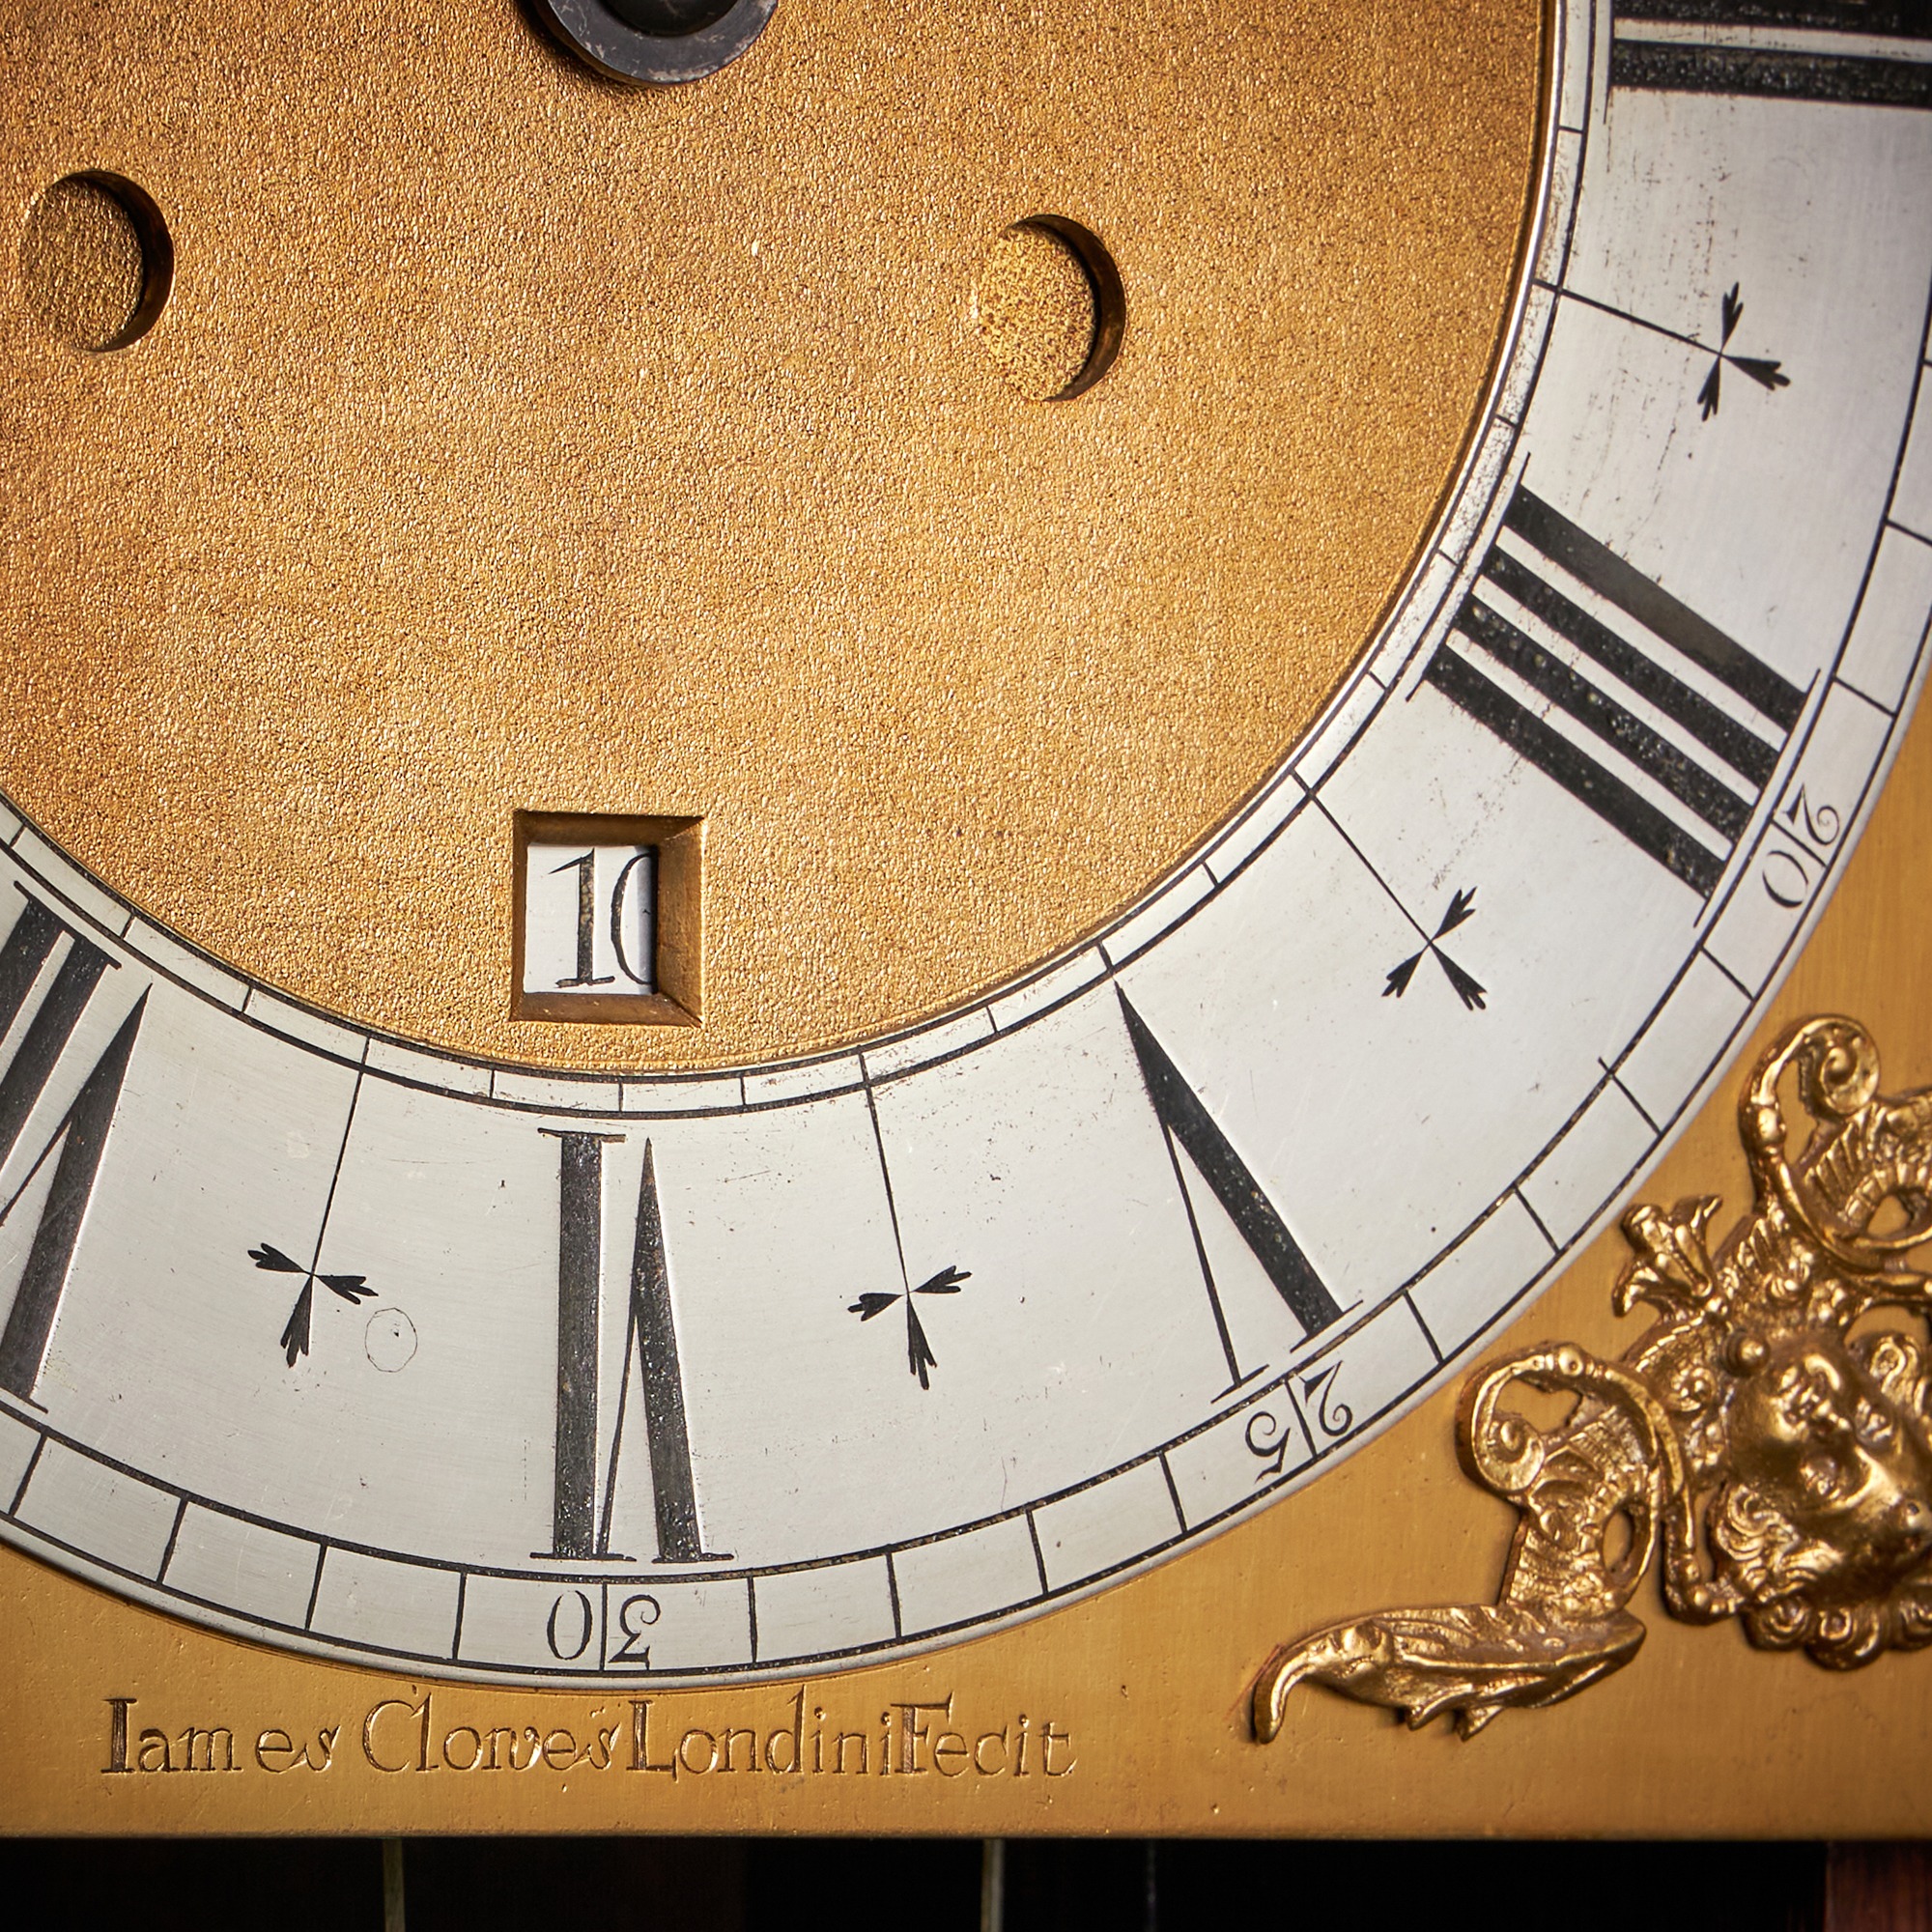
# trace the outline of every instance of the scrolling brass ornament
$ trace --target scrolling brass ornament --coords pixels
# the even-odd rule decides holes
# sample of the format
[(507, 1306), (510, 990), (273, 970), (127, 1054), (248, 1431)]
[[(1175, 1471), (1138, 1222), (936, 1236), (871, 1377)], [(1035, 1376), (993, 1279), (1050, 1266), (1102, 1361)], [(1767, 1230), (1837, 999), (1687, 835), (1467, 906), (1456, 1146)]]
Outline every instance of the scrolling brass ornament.
[[(1613, 1294), (1620, 1316), (1648, 1301), (1662, 1318), (1614, 1364), (1571, 1344), (1545, 1345), (1485, 1369), (1466, 1385), (1458, 1415), (1458, 1449), (1470, 1475), (1521, 1511), (1496, 1604), (1390, 1610), (1335, 1625), (1275, 1651), (1253, 1689), (1254, 1735), (1264, 1745), (1279, 1735), (1290, 1691), (1306, 1681), (1400, 1712), (1413, 1729), (1447, 1711), (1466, 1740), (1505, 1709), (1539, 1709), (1574, 1695), (1632, 1661), (1646, 1633), (1628, 1605), (1655, 1555), (1670, 1614), (1699, 1625), (1740, 1616), (1752, 1642), (1844, 1670), (1932, 1642), (1932, 1351), (1895, 1323), (1851, 1332), (1873, 1310), (1925, 1313), (1929, 1283), (1904, 1258), (1932, 1237), (1932, 1089), (1884, 1097), (1875, 1044), (1855, 1020), (1819, 1016), (1789, 1029), (1760, 1062), (1739, 1106), (1755, 1204), (1713, 1255), (1705, 1237), (1721, 1203), (1714, 1195), (1631, 1208), (1621, 1223), (1634, 1251)], [(1514, 1384), (1577, 1399), (1562, 1425), (1544, 1431), (1503, 1406)], [(1793, 1074), (1810, 1130), (1795, 1155), (1779, 1085)], [(1618, 1519), (1630, 1526), (1628, 1546), (1612, 1556)]]

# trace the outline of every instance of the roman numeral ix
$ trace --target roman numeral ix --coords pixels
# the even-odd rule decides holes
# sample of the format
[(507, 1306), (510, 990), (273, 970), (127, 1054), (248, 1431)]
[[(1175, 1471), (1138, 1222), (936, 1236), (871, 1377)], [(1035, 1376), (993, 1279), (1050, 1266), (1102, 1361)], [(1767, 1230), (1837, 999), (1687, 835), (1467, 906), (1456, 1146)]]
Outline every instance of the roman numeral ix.
[[(1514, 548), (1497, 538), (1447, 638), (1425, 668), (1423, 679), (1704, 898), (1710, 897), (1749, 821), (1805, 703), (1804, 693), (1520, 485), (1503, 520)], [(1603, 748), (1596, 752), (1560, 731), (1518, 694), (1521, 686), (1575, 722)], [(1679, 672), (1694, 665), (1726, 695), (1721, 703), (1692, 688)], [(1612, 627), (1584, 606), (1589, 595), (1631, 619), (1632, 632)], [(1676, 804), (1673, 812), (1629, 781), (1639, 773)], [(1515, 683), (1497, 682), (1490, 667), (1503, 667)], [(1669, 729), (1639, 717), (1634, 698)]]
[(622, 1135), (544, 1130), (560, 1143), (558, 1303), (553, 1548), (547, 1554), (569, 1560), (610, 1559), (611, 1520), (628, 1397), (635, 1364), (641, 1387), (660, 1563), (692, 1563), (729, 1560), (703, 1548), (653, 1151), (646, 1142), (636, 1214), (622, 1372), (613, 1394), (617, 1406), (608, 1462), (600, 1484), (597, 1461), (599, 1443), (604, 1150)]
[[(49, 1158), (59, 1156), (0, 1341), (0, 1388), (27, 1401), (35, 1395), (147, 1001), (144, 992), (99, 1058), (12, 1194), (0, 1202), (0, 1225), (10, 1218)], [(0, 1076), (0, 1170), (14, 1155), (102, 977), (116, 962), (62, 922), (43, 903), (29, 895), (0, 952), (0, 1043), (5, 1043), (65, 936), (70, 945)]]

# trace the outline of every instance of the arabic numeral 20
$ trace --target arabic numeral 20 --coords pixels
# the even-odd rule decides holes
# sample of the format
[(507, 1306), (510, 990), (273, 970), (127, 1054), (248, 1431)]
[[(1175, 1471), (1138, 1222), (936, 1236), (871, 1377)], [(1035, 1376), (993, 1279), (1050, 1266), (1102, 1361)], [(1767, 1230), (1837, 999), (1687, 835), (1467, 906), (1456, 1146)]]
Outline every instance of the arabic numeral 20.
[(1844, 829), (1842, 815), (1833, 805), (1812, 803), (1802, 785), (1788, 804), (1776, 813), (1760, 868), (1760, 880), (1771, 901), (1784, 909), (1797, 909), (1807, 901), (1829, 867)]

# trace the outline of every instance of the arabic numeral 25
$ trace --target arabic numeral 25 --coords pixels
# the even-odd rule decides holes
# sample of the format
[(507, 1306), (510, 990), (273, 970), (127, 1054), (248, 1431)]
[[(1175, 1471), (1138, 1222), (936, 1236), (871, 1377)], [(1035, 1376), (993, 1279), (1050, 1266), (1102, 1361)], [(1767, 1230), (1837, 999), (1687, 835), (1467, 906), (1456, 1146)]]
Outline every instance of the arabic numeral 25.
[(1286, 1474), (1290, 1457), (1300, 1447), (1303, 1435), (1308, 1435), (1311, 1451), (1315, 1440), (1305, 1419), (1312, 1414), (1314, 1427), (1325, 1440), (1339, 1440), (1354, 1427), (1352, 1409), (1335, 1394), (1341, 1365), (1334, 1363), (1300, 1378), (1301, 1400), (1297, 1403), (1289, 1387), (1278, 1391), (1288, 1400), (1258, 1409), (1248, 1418), (1244, 1431), (1245, 1448), (1261, 1466), (1254, 1477), (1257, 1485)]
[(1776, 814), (1760, 869), (1761, 884), (1774, 903), (1784, 909), (1796, 909), (1806, 902), (1828, 867), (1844, 829), (1840, 811), (1830, 804), (1813, 804), (1802, 785), (1788, 804)]

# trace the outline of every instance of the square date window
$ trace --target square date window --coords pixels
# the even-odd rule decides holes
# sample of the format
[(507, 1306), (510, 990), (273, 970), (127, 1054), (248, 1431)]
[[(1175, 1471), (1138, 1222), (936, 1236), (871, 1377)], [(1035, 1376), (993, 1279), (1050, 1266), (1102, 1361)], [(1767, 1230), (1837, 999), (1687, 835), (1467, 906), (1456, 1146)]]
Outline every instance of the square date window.
[(511, 1014), (514, 1019), (611, 1024), (696, 1025), (702, 1020), (702, 820), (698, 818), (520, 812), (515, 817), (515, 928)]

